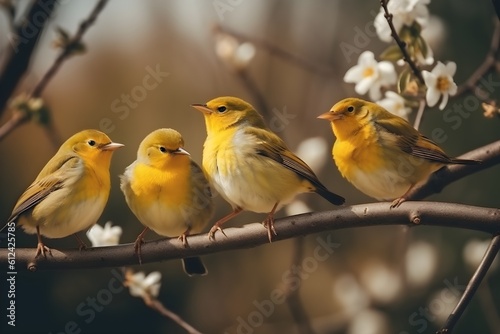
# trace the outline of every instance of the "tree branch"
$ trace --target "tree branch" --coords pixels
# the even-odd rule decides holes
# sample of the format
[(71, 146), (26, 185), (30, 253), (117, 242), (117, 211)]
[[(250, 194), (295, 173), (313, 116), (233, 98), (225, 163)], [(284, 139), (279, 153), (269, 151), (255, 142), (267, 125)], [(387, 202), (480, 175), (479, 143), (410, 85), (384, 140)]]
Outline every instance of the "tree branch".
[[(298, 215), (277, 220), (275, 226), (277, 232), (276, 241), (283, 240), (324, 231), (358, 227), (389, 225), (421, 225), (463, 228), (494, 234), (500, 233), (500, 210), (449, 203), (421, 202), (406, 202), (396, 209), (389, 209), (389, 203), (384, 202), (340, 208), (336, 210)], [(210, 241), (205, 234), (189, 236), (190, 247), (186, 248), (175, 238), (146, 242), (142, 247), (142, 262), (146, 263), (183, 258), (196, 255), (204, 255), (231, 250), (248, 248), (269, 244), (266, 229), (259, 223), (252, 223), (239, 228), (225, 228), (227, 238), (220, 234), (216, 235), (216, 241)], [(33, 258), (35, 249), (19, 248), (15, 250), (16, 270), (37, 270), (116, 267), (134, 265), (138, 264), (132, 243), (110, 247), (98, 247), (80, 251), (75, 249), (58, 251), (52, 248), (52, 256)], [(0, 249), (0, 263), (5, 267), (8, 262), (8, 249)]]
[(265, 40), (247, 36), (240, 33), (234, 31), (228, 28), (217, 25), (214, 29), (214, 33), (224, 33), (234, 37), (239, 40), (247, 41), (253, 44), (262, 49), (267, 50), (271, 54), (284, 60), (300, 68), (302, 68), (310, 72), (323, 76), (325, 76), (332, 72), (332, 70), (323, 66), (318, 66), (317, 64), (311, 63), (302, 58), (291, 53), (285, 50), (278, 47), (272, 43)]
[(380, 3), (384, 11), (384, 15), (389, 25), (391, 31), (391, 35), (397, 44), (401, 51), (403, 56), (403, 60), (409, 65), (412, 71), (416, 77), (423, 85), (424, 79), (420, 70), (415, 63), (411, 58), (407, 50), (405, 42), (401, 40), (394, 26), (393, 21), (393, 15), (388, 11), (387, 4), (388, 0), (380, 0)]
[[(28, 98), (39, 97), (42, 93), (49, 82), (57, 72), (61, 65), (73, 54), (75, 50), (81, 43), (83, 36), (90, 26), (92, 26), (100, 13), (109, 0), (99, 0), (88, 18), (83, 21), (80, 25), (75, 36), (68, 41), (63, 49), (52, 65), (35, 87)], [(5, 124), (0, 127), (0, 140), (16, 128), (29, 120), (29, 115), (26, 113), (14, 113)], [(61, 141), (58, 135), (54, 135), (56, 130), (49, 121), (47, 134), (55, 146), (59, 146)]]
[(451, 183), (464, 177), (491, 167), (500, 163), (500, 140), (471, 151), (458, 158), (480, 160), (483, 162), (477, 165), (452, 165), (444, 167), (434, 173), (425, 184), (415, 188), (412, 192), (408, 194), (408, 199), (414, 200), (418, 200), (439, 192), (446, 186)]
[(464, 293), (453, 311), (448, 318), (443, 328), (436, 333), (443, 334), (445, 333), (450, 334), (465, 310), (467, 306), (472, 299), (475, 293), (486, 274), (497, 254), (500, 249), (500, 235), (496, 235), (491, 241), (489, 246), (482, 260), (468, 284)]
[[(305, 309), (300, 295), (300, 291), (299, 287), (294, 287), (289, 281), (285, 288), (285, 297), (289, 310), (294, 321), (297, 325), (297, 329), (300, 334), (313, 334), (314, 332), (308, 315)], [(294, 268), (300, 267), (304, 254), (305, 239), (302, 237), (294, 238), (292, 261), (290, 268), (290, 272), (294, 272)]]
[(88, 29), (90, 27), (94, 24), (97, 18), (100, 13), (104, 8), (108, 1), (109, 0), (99, 0), (94, 8), (88, 18), (81, 22), (77, 31), (73, 38), (67, 43), (62, 51), (49, 69), (38, 83), (31, 94), (32, 97), (39, 97), (45, 88), (48, 83), (56, 73), (64, 61), (72, 55), (77, 47), (80, 45), (83, 36)]
[[(0, 115), (6, 110), (5, 105), (20, 81), (27, 69), (36, 44), (47, 21), (54, 9), (57, 3), (55, 0), (37, 0), (31, 7), (25, 19), (16, 27), (16, 31), (14, 37), (9, 39), (16, 44), (10, 49), (10, 53), (6, 62), (3, 72), (0, 77)], [(36, 14), (36, 25), (34, 19)]]
[(474, 93), (479, 99), (490, 104), (493, 102), (487, 98), (488, 94), (478, 86), (478, 81), (488, 73), (496, 68), (498, 64), (498, 58), (500, 51), (500, 20), (497, 18), (495, 21), (495, 29), (492, 36), (491, 42), (490, 49), (483, 62), (465, 82), (465, 83), (458, 87), (457, 92), (454, 96), (455, 98), (470, 92)]

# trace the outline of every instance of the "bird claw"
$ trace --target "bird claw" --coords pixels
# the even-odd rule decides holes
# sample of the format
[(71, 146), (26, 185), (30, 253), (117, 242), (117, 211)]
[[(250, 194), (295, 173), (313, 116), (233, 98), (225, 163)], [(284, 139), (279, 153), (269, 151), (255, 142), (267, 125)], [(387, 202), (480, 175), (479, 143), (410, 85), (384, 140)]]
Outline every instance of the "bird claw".
[(219, 231), (227, 238), (227, 236), (223, 230), (220, 226), (214, 225), (210, 230), (208, 234), (209, 238), (209, 240), (214, 241), (215, 241), (215, 234), (218, 230)]
[(406, 198), (402, 197), (395, 199), (392, 203), (390, 207), (391, 209), (399, 207), (402, 203), (406, 201)]
[(178, 238), (178, 240), (180, 240), (185, 248), (189, 247), (188, 246), (187, 238), (187, 234), (185, 233), (183, 234), (181, 234)]
[(37, 246), (36, 252), (35, 254), (35, 258), (36, 258), (41, 254), (45, 259), (46, 257), (46, 252), (52, 255), (51, 253), (51, 249), (44, 245), (43, 243), (39, 242)]
[(144, 239), (142, 238), (137, 238), (134, 244), (134, 255), (135, 253), (138, 257), (139, 263), (140, 264), (142, 265), (141, 248), (142, 244), (144, 243)]
[(277, 233), (274, 226), (274, 218), (273, 216), (269, 216), (264, 220), (263, 224), (267, 229), (267, 233), (270, 244), (272, 241), (272, 237), (277, 235)]

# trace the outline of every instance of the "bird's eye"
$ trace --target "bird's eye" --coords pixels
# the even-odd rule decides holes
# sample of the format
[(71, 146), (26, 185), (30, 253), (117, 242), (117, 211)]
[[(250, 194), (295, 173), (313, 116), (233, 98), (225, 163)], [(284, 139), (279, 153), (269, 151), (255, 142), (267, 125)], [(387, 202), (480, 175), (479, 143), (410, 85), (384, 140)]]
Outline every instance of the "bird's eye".
[(224, 106), (220, 106), (217, 108), (218, 112), (222, 113), (226, 111), (228, 109)]
[(90, 146), (95, 146), (96, 142), (93, 140), (89, 140), (88, 143)]
[(354, 107), (353, 106), (349, 106), (347, 109), (348, 112), (351, 113), (354, 111)]
[(168, 150), (164, 147), (160, 147), (159, 149), (162, 153), (166, 153), (167, 151)]

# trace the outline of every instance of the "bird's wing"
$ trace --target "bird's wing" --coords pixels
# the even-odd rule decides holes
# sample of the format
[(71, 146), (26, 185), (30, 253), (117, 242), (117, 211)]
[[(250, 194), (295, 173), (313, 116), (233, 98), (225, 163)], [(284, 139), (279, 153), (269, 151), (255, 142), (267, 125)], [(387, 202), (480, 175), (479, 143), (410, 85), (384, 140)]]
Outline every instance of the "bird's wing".
[(334, 205), (342, 205), (346, 200), (341, 196), (329, 191), (319, 180), (315, 174), (307, 164), (288, 149), (283, 141), (276, 134), (260, 128), (250, 128), (248, 131), (257, 138), (257, 144), (256, 153), (262, 156), (271, 159), (297, 174), (297, 175), (306, 180), (313, 185), (314, 191)]
[(267, 130), (256, 128), (251, 128), (250, 133), (258, 138), (256, 152), (260, 155), (271, 159), (277, 162), (307, 180), (316, 187), (326, 189), (326, 187), (320, 182), (315, 174), (307, 164), (288, 149), (282, 139)]
[(195, 184), (199, 185), (200, 189), (203, 193), (205, 195), (209, 198), (213, 197), (212, 191), (207, 177), (206, 176), (204, 172), (197, 163), (192, 160), (191, 161), (191, 166), (190, 164), (191, 172), (191, 173), (195, 179), (200, 182), (195, 182)]
[(80, 165), (80, 158), (73, 155), (69, 155), (61, 160), (61, 163), (53, 167), (54, 170), (49, 173), (44, 173), (46, 176), (39, 177), (31, 184), (21, 196), (15, 206), (11, 215), (8, 220), (8, 223), (14, 221), (22, 214), (32, 208), (43, 200), (51, 193), (61, 188), (68, 176), (68, 171)]
[[(402, 151), (412, 155), (432, 162), (448, 164), (452, 163), (452, 159), (446, 155), (442, 149), (430, 139), (422, 135), (404, 120), (400, 118), (389, 117), (391, 118), (380, 118), (376, 119), (375, 123), (379, 130), (388, 132), (391, 137), (385, 137), (385, 139), (391, 141), (399, 147)], [(391, 139), (392, 136), (395, 139)]]

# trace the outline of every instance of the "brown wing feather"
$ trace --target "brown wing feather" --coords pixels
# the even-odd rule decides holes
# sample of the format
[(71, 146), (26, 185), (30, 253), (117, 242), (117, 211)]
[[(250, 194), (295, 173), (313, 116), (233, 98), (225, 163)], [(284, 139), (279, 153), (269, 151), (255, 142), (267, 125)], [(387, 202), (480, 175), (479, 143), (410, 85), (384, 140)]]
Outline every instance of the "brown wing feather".
[(459, 160), (450, 158), (438, 145), (428, 138), (422, 135), (403, 119), (391, 117), (389, 118), (384, 117), (375, 119), (375, 124), (378, 126), (379, 130), (386, 131), (398, 137), (395, 142), (402, 151), (417, 157), (430, 161), (438, 163), (447, 164), (455, 163), (470, 164), (478, 163), (478, 161), (472, 160)]
[(61, 188), (67, 176), (66, 173), (68, 169), (73, 168), (77, 165), (80, 159), (70, 154), (66, 159), (62, 159), (62, 162), (55, 171), (42, 178), (38, 177), (26, 190), (21, 196), (17, 202), (10, 217), (9, 216), (8, 223), (16, 220), (20, 215), (34, 207), (51, 193)]
[(279, 163), (285, 167), (311, 183), (315, 187), (315, 191), (333, 204), (340, 205), (344, 203), (345, 199), (342, 197), (329, 191), (319, 180), (315, 174), (307, 164), (288, 149), (283, 141), (276, 135), (268, 131), (257, 128), (251, 128), (251, 133), (260, 139), (257, 149), (257, 154), (267, 157)]

